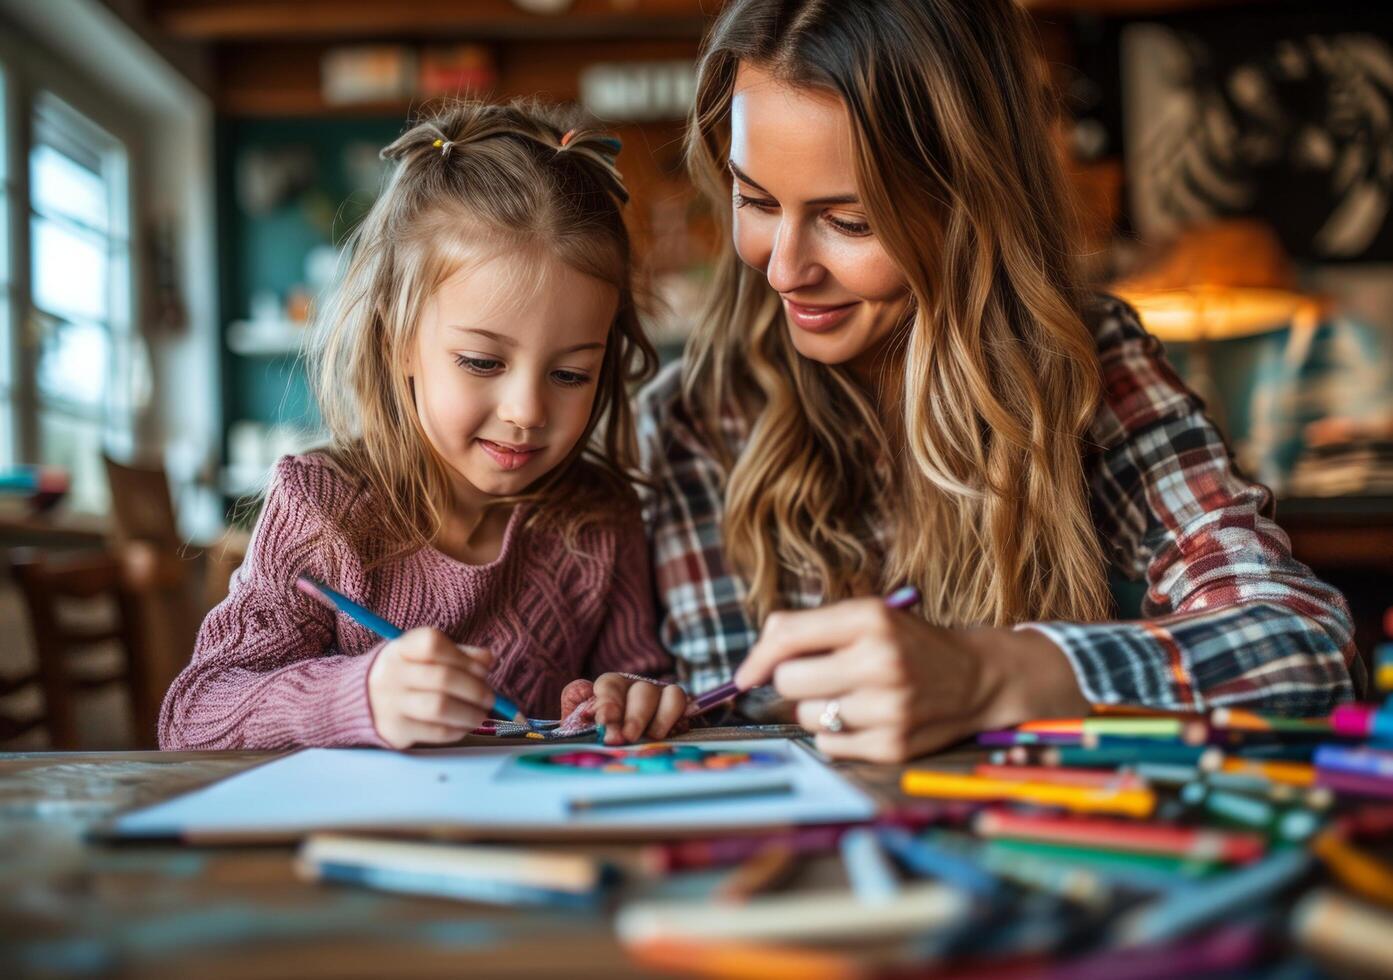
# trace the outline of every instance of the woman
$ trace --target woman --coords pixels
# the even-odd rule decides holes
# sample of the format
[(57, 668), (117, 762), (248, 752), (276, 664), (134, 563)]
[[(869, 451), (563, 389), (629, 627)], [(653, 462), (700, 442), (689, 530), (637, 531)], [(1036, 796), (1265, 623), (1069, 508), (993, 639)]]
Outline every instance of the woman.
[[(1233, 702), (1289, 713), (1316, 713), (1351, 695), (1355, 654), (1344, 600), (1291, 557), (1287, 540), (1270, 518), (1271, 495), (1234, 474), (1223, 441), (1125, 304), (1078, 288), (1065, 190), (1026, 16), (1009, 0), (735, 0), (725, 7), (706, 41), (688, 144), (690, 170), (731, 224), (708, 304), (682, 363), (661, 375), (641, 396), (643, 454), (656, 487), (651, 528), (664, 634), (695, 694), (731, 678), (747, 690), (769, 682), (830, 755), (897, 762), (974, 733), (1040, 716), (1078, 716), (1096, 702), (1193, 709)], [(1110, 622), (1107, 566), (1149, 582), (1142, 622)], [(924, 594), (914, 613), (889, 612), (873, 596), (909, 582)]]

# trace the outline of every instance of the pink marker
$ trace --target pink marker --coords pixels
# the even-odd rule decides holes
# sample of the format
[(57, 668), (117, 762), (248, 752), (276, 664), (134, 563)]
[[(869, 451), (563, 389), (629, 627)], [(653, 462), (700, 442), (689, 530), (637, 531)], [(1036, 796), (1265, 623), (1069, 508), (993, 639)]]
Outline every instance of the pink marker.
[(1378, 704), (1355, 703), (1338, 705), (1333, 711), (1330, 717), (1332, 731), (1338, 735), (1351, 738), (1370, 739), (1381, 742), (1393, 742), (1393, 711), (1383, 711)]

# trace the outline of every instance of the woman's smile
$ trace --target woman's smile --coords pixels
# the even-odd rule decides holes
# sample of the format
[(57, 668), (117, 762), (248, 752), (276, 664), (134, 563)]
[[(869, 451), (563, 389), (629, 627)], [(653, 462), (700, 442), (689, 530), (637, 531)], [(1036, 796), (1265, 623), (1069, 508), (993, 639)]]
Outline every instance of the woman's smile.
[(841, 324), (860, 305), (859, 301), (837, 305), (814, 305), (795, 302), (787, 297), (783, 297), (784, 306), (789, 320), (792, 324), (808, 332), (819, 333), (828, 331)]

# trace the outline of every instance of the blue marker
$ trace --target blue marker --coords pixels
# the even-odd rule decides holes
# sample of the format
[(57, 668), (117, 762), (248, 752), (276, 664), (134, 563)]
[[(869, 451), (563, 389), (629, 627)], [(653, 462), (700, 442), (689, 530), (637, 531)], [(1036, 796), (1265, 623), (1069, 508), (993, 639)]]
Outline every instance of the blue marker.
[[(295, 580), (297, 588), (329, 607), (336, 609), (366, 629), (387, 640), (394, 640), (402, 635), (403, 630), (350, 599), (309, 576), (301, 575)], [(529, 730), (535, 730), (531, 720), (526, 717), (517, 705), (500, 693), (494, 692), (493, 712), (508, 720), (513, 720), (521, 716)]]

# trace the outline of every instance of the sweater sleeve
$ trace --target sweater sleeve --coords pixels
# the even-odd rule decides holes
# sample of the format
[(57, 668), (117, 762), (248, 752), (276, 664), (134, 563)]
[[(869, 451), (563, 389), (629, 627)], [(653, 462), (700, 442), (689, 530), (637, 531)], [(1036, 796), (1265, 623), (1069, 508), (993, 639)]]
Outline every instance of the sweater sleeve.
[(674, 675), (672, 658), (663, 648), (657, 637), (655, 604), (647, 540), (638, 513), (616, 525), (614, 567), (608, 599), (608, 609), (590, 663), (590, 671), (593, 676), (608, 672), (620, 672), (656, 680), (671, 681)]
[(1203, 710), (1217, 705), (1240, 704), (1287, 714), (1320, 714), (1352, 696), (1361, 665), (1355, 654), (1348, 610), (1342, 596), (1292, 556), (1286, 534), (1273, 522), (1271, 493), (1234, 472), (1226, 445), (1194, 397), (1169, 367), (1156, 340), (1144, 331), (1130, 309), (1114, 301), (1099, 342), (1108, 396), (1093, 433), (1102, 450), (1091, 477), (1095, 517), (1114, 564), (1132, 577), (1145, 576), (1148, 586), (1141, 622), (1028, 624), (1049, 636), (1069, 657), (1084, 695), (1096, 703), (1136, 703), (1174, 709)]
[(334, 653), (334, 614), (294, 587), (295, 576), (306, 572), (323, 580), (335, 581), (326, 571), (334, 533), (319, 503), (344, 489), (321, 466), (290, 458), (281, 460), (242, 567), (234, 575), (228, 597), (208, 614), (200, 629), (192, 660), (167, 691), (159, 719), (159, 741), (162, 749), (270, 749), (297, 746), (385, 745), (374, 728), (367, 696), (366, 678), (378, 648), (358, 656)]

